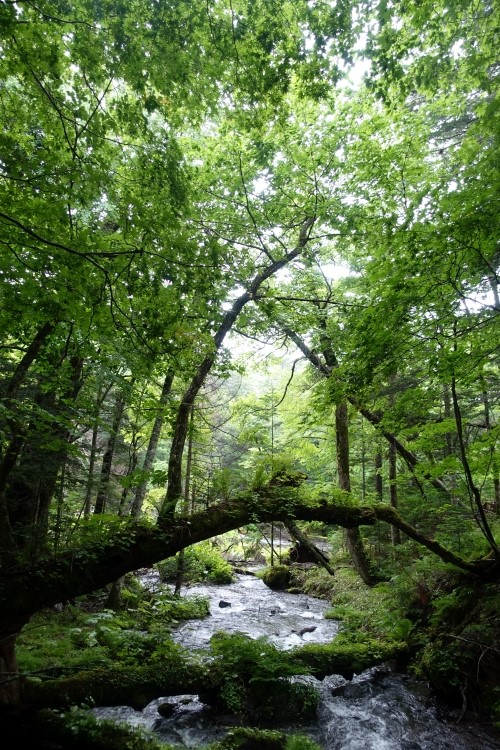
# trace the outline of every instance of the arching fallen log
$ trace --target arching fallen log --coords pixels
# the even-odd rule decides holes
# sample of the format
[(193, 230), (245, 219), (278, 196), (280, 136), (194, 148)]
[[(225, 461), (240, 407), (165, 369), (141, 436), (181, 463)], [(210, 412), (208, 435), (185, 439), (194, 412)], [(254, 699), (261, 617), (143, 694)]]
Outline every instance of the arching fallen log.
[(403, 520), (393, 508), (382, 504), (370, 506), (339, 505), (323, 500), (320, 504), (312, 505), (301, 502), (296, 489), (297, 479), (291, 476), (288, 483), (271, 484), (250, 495), (245, 495), (226, 503), (216, 505), (196, 514), (176, 518), (165, 528), (127, 519), (104, 541), (98, 538), (93, 544), (57, 556), (39, 559), (35, 565), (20, 565), (3, 572), (0, 578), (0, 624), (6, 625), (27, 621), (30, 616), (44, 607), (94, 591), (112, 582), (128, 572), (152, 565), (161, 560), (174, 555), (183, 548), (248, 524), (257, 522), (310, 520), (350, 528), (374, 524), (381, 520), (393, 525), (443, 560), (466, 572), (481, 575), (494, 565), (493, 561), (467, 561), (436, 541), (428, 538)]
[[(158, 561), (174, 555), (185, 547), (251, 523), (281, 521), (286, 524), (291, 521), (310, 520), (350, 528), (373, 524), (381, 520), (392, 524), (447, 563), (478, 577), (499, 575), (494, 560), (468, 561), (449, 550), (435, 540), (429, 539), (404, 521), (394, 509), (386, 505), (362, 506), (334, 504), (325, 500), (314, 506), (301, 502), (298, 485), (306, 478), (302, 475), (280, 477), (257, 491), (187, 517), (177, 517), (166, 527), (149, 525), (134, 519), (127, 519), (103, 540), (99, 537), (86, 547), (57, 556), (38, 559), (36, 564), (21, 564), (3, 571), (0, 577), (0, 665), (5, 673), (17, 672), (13, 645), (17, 634), (35, 612), (64, 600), (68, 600), (102, 588), (128, 572), (151, 566)], [(12, 679), (6, 676), (3, 683), (0, 673), (0, 703), (16, 700), (16, 692), (12, 690)]]

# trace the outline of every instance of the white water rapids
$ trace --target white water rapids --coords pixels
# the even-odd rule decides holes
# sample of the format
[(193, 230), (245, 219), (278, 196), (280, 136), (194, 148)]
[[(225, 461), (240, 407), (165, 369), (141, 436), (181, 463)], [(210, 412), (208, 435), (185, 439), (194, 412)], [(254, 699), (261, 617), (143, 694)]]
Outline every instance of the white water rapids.
[[(315, 686), (320, 695), (316, 722), (298, 726), (291, 716), (289, 722), (275, 727), (282, 731), (307, 735), (326, 750), (500, 750), (500, 742), (491, 737), (478, 726), (444, 720), (425, 684), (382, 665), (366, 671), (349, 681), (338, 675), (330, 675), (320, 681), (312, 677), (297, 677)], [(338, 623), (322, 617), (329, 606), (327, 602), (305, 595), (271, 591), (258, 577), (238, 573), (235, 583), (228, 585), (199, 584), (183, 590), (183, 596), (204, 596), (210, 599), (210, 616), (203, 620), (187, 621), (172, 634), (177, 642), (190, 649), (206, 649), (212, 634), (219, 630), (244, 633), (253, 638), (265, 636), (281, 649), (290, 649), (308, 642), (324, 643), (333, 639), (338, 632)], [(92, 711), (95, 715), (144, 726), (154, 730), (159, 740), (178, 748), (198, 748), (223, 737), (230, 727), (227, 717), (219, 717), (195, 695), (160, 697), (151, 703), (141, 712), (125, 706), (96, 708)], [(157, 578), (152, 574), (143, 581), (152, 587), (157, 585)]]

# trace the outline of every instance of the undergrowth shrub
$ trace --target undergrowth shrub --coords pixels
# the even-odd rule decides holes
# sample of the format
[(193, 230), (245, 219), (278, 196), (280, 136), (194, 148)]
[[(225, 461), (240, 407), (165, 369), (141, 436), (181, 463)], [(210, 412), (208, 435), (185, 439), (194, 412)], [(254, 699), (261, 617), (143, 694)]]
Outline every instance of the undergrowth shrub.
[(105, 719), (98, 719), (82, 709), (76, 708), (68, 712), (62, 713), (46, 710), (39, 713), (38, 724), (38, 740), (45, 739), (50, 743), (46, 747), (70, 748), (74, 750), (171, 750), (169, 746), (160, 742), (153, 732), (141, 727), (136, 727)]
[(75, 605), (66, 606), (61, 613), (49, 608), (37, 614), (18, 637), (17, 652), (20, 669), (25, 674), (39, 674), (45, 677), (57, 677), (77, 669), (124, 665), (131, 665), (151, 659), (157, 659), (169, 652), (174, 644), (171, 635), (172, 629), (182, 620), (203, 618), (209, 614), (209, 603), (206, 597), (176, 597), (168, 588), (163, 588), (152, 597), (148, 593), (142, 600), (136, 599), (133, 609), (116, 611), (107, 609), (90, 612)]
[(212, 654), (216, 657), (213, 668), (219, 671), (220, 679), (220, 687), (214, 702), (226, 711), (260, 720), (271, 720), (281, 717), (291, 717), (298, 722), (315, 714), (318, 700), (318, 693), (312, 686), (291, 682), (287, 678), (299, 674), (308, 674), (308, 668), (301, 665), (293, 664), (287, 652), (282, 652), (265, 638), (252, 639), (242, 633), (233, 633), (217, 632), (212, 637), (210, 645)]
[(283, 732), (272, 730), (265, 730), (248, 727), (238, 727), (230, 731), (223, 740), (217, 742), (209, 746), (208, 750), (320, 750), (319, 746), (308, 738), (302, 735), (287, 735)]
[[(204, 541), (186, 548), (184, 552), (183, 579), (193, 583), (207, 581), (220, 584), (231, 583), (234, 579), (232, 566), (224, 558), (219, 549), (209, 541)], [(173, 557), (162, 561), (155, 565), (162, 581), (174, 581), (177, 575), (178, 563), (177, 557)]]

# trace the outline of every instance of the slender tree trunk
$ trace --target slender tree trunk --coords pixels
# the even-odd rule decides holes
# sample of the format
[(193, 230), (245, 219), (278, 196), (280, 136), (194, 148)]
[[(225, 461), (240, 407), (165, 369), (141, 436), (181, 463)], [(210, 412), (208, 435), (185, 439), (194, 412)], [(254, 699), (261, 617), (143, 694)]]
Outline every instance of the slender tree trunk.
[[(138, 445), (137, 447), (138, 438), (136, 433), (132, 438), (129, 447), (129, 457), (127, 469), (125, 477), (131, 477), (134, 473), (136, 469), (138, 461)], [(130, 491), (130, 487), (125, 485), (122, 489), (118, 510), (118, 516), (122, 516), (125, 515), (125, 507)]]
[(166, 405), (170, 394), (174, 376), (173, 370), (168, 370), (164, 380), (159, 402), (159, 410), (154, 422), (143, 463), (142, 468), (145, 477), (135, 490), (134, 499), (131, 510), (131, 515), (136, 518), (140, 516), (148, 485), (149, 477), (156, 455), (164, 418), (164, 408)]
[(11, 440), (3, 456), (0, 468), (0, 551), (2, 559), (6, 561), (14, 551), (16, 546), (12, 532), (11, 520), (6, 500), (6, 491), (9, 478), (12, 471), (16, 465), (22, 450), (24, 443), (24, 434), (18, 432)]
[(380, 449), (378, 449), (375, 455), (374, 461), (374, 465), (375, 473), (374, 478), (375, 492), (377, 496), (378, 502), (383, 502), (383, 487), (382, 468), (383, 466), (382, 453)]
[(112, 382), (102, 390), (98, 394), (95, 402), (92, 427), (92, 435), (89, 460), (88, 475), (83, 511), (84, 518), (89, 518), (91, 514), (91, 506), (94, 493), (94, 484), (95, 486), (94, 472), (97, 453), (97, 446), (99, 434), (99, 416), (101, 408), (108, 394), (112, 387)]
[[(339, 487), (347, 492), (351, 492), (350, 473), (349, 440), (347, 403), (343, 400), (336, 408), (335, 416), (336, 436), (336, 447)], [(367, 585), (372, 586), (377, 582), (377, 578), (372, 574), (370, 563), (366, 554), (359, 529), (357, 528), (346, 529), (346, 536), (347, 546), (354, 566), (361, 578)]]
[(42, 432), (34, 423), (30, 424), (26, 431), (30, 438), (25, 439), (14, 471), (11, 472), (8, 483), (8, 506), (10, 520), (18, 549), (26, 548), (32, 557), (46, 546), (50, 506), (57, 488), (58, 478), (68, 456), (68, 448), (72, 437), (67, 427), (65, 418), (69, 408), (69, 404), (75, 401), (83, 383), (82, 375), (83, 361), (81, 357), (75, 355), (69, 362), (71, 375), (65, 391), (59, 395), (52, 391), (46, 392), (41, 386), (35, 398), (38, 407), (44, 414), (49, 415)]
[[(125, 399), (123, 393), (119, 393), (116, 399), (113, 420), (106, 449), (103, 456), (101, 469), (100, 480), (94, 511), (94, 515), (104, 514), (109, 497), (109, 492), (111, 473), (116, 443), (121, 423), (125, 409)], [(122, 602), (123, 576), (112, 582), (112, 584), (106, 602), (106, 606), (110, 609), (117, 611), (120, 609)]]
[[(448, 383), (445, 383), (443, 389), (443, 404), (444, 416), (447, 420), (453, 418), (450, 389)], [(444, 453), (445, 457), (454, 455), (455, 450), (454, 441), (454, 434), (449, 430), (445, 435), (445, 440)]]
[(361, 496), (362, 502), (365, 502), (366, 496), (366, 448), (365, 443), (364, 424), (363, 419), (360, 414), (360, 422), (361, 444), (361, 467), (362, 479)]
[[(500, 476), (499, 467), (495, 447), (493, 444), (490, 449), (491, 461), (491, 466), (493, 477), (493, 481), (494, 499), (493, 504), (495, 515), (500, 516)], [(488, 393), (486, 383), (484, 376), (481, 376), (482, 392), (484, 411), (486, 431), (490, 433), (493, 427), (491, 419), (491, 414)]]
[[(397, 512), (398, 506), (397, 477), (397, 452), (394, 444), (389, 444), (389, 484), (390, 504)], [(391, 525), (391, 539), (394, 546), (401, 544), (401, 535), (400, 530), (396, 527)]]
[(109, 487), (113, 460), (115, 447), (118, 434), (125, 408), (125, 400), (123, 395), (120, 391), (116, 399), (113, 420), (105, 452), (103, 456), (101, 469), (99, 486), (94, 511), (94, 515), (104, 514), (109, 495)]
[(55, 323), (45, 322), (37, 332), (14, 371), (5, 393), (5, 398), (9, 407), (17, 397), (20, 388), (25, 379), (29, 369), (32, 364), (37, 357), (43, 345), (54, 329)]
[[(124, 577), (121, 577), (112, 583), (106, 602), (106, 607), (115, 611), (119, 611), (123, 605), (122, 594), (124, 583)], [(135, 432), (130, 444), (129, 461), (126, 476), (130, 476), (135, 470), (137, 462), (137, 432)], [(130, 490), (129, 486), (124, 486), (121, 493), (120, 501), (118, 511), (118, 516), (123, 516), (125, 504)]]
[(12, 471), (16, 465), (24, 445), (26, 431), (24, 425), (18, 423), (13, 413), (20, 388), (26, 377), (30, 367), (37, 357), (45, 342), (55, 328), (55, 323), (46, 322), (38, 330), (17, 366), (5, 391), (3, 404), (6, 409), (11, 412), (7, 417), (6, 421), (10, 434), (8, 445), (0, 459), (0, 548), (3, 556), (9, 556), (14, 550), (16, 546), (12, 534), (11, 521), (6, 496), (6, 491), (9, 478)]
[(92, 436), (89, 460), (87, 484), (83, 512), (84, 518), (89, 518), (91, 514), (91, 506), (94, 489), (94, 472), (97, 450), (98, 433), (99, 435), (97, 420), (93, 423), (92, 432)]
[[(361, 405), (356, 397), (348, 395), (347, 399), (371, 425), (377, 428), (379, 432), (389, 443), (393, 443), (398, 453), (403, 459), (413, 474), (418, 464), (418, 458), (398, 440), (396, 436), (381, 426), (382, 424), (382, 417)], [(322, 361), (320, 357), (306, 345), (304, 341), (291, 329), (285, 325), (280, 325), (281, 330), (291, 339), (318, 371), (327, 377), (331, 375), (333, 370), (336, 365), (336, 359), (332, 351), (333, 364), (328, 360)], [(432, 476), (428, 474), (425, 478), (438, 490), (449, 497), (449, 489), (441, 479)]]
[[(191, 410), (189, 425), (188, 446), (186, 466), (183, 507), (183, 512), (187, 514), (189, 507), (189, 502), (191, 479), (193, 456), (194, 417), (194, 405)], [(177, 554), (177, 565), (174, 594), (180, 595), (185, 566), (185, 551), (184, 548)]]
[(461, 460), (465, 475), (467, 486), (472, 508), (475, 508), (475, 516), (477, 523), (488, 543), (496, 559), (500, 562), (500, 549), (493, 534), (482, 504), (481, 491), (474, 481), (471, 468), (469, 463), (463, 430), (463, 425), (457, 392), (455, 378), (453, 377), (451, 383), (451, 389), (454, 413), (457, 428), (458, 442)]
[[(336, 407), (335, 416), (336, 450), (339, 488), (348, 492), (351, 492), (350, 471), (350, 458), (348, 412), (347, 400), (342, 400)], [(373, 586), (377, 581), (371, 570), (371, 565), (365, 550), (359, 528), (346, 528), (346, 542), (352, 563), (363, 581), (368, 585)], [(326, 323), (323, 315), (319, 320), (319, 324), (322, 331), (322, 338), (323, 357), (330, 374), (338, 367), (338, 362), (326, 332)]]
[(488, 276), (488, 278), (493, 295), (496, 310), (500, 311), (500, 300), (499, 289), (498, 278), (495, 274), (491, 273)]

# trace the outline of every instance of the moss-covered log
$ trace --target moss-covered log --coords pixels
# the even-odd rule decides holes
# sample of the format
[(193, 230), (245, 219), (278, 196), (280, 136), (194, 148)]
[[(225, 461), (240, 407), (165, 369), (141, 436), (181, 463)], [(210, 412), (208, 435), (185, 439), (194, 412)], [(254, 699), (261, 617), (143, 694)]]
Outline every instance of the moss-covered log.
[(372, 639), (359, 643), (346, 643), (339, 639), (327, 644), (308, 644), (290, 652), (291, 663), (295, 663), (300, 668), (306, 668), (316, 677), (320, 679), (330, 674), (339, 674), (348, 679), (352, 679), (355, 674), (359, 674), (370, 667), (386, 662), (403, 663), (408, 657), (408, 649), (406, 643), (385, 643), (381, 641)]
[(123, 521), (105, 540), (99, 539), (85, 547), (53, 557), (37, 560), (36, 565), (19, 565), (4, 571), (0, 579), (0, 630), (6, 634), (15, 633), (30, 619), (31, 615), (45, 607), (97, 590), (116, 580), (128, 572), (152, 565), (195, 543), (255, 522), (298, 520), (313, 520), (349, 528), (375, 524), (379, 519), (392, 524), (447, 562), (464, 571), (478, 575), (496, 570), (494, 561), (487, 560), (470, 562), (448, 550), (436, 541), (427, 538), (401, 519), (395, 510), (386, 505), (364, 506), (338, 505), (328, 502), (313, 506), (301, 503), (296, 496), (297, 477), (289, 477), (253, 493), (189, 516), (176, 518), (166, 527), (148, 525), (129, 519)]
[(222, 672), (207, 663), (203, 664), (198, 660), (194, 660), (186, 654), (172, 652), (170, 656), (165, 656), (161, 661), (135, 667), (121, 667), (114, 670), (110, 669), (83, 671), (71, 676), (42, 682), (28, 680), (25, 686), (23, 698), (30, 706), (63, 709), (76, 705), (107, 705), (111, 706), (126, 705), (141, 710), (149, 703), (159, 696), (208, 693), (217, 689), (222, 678)]

